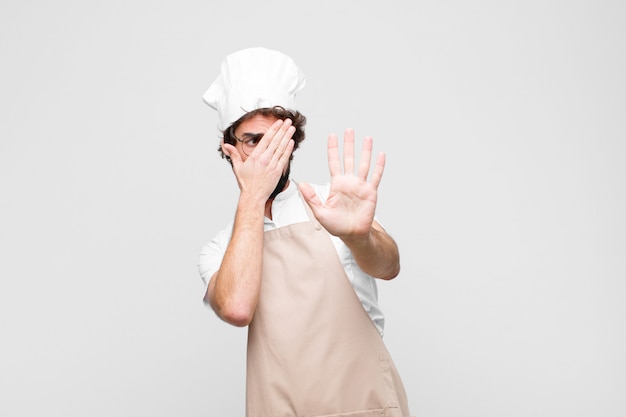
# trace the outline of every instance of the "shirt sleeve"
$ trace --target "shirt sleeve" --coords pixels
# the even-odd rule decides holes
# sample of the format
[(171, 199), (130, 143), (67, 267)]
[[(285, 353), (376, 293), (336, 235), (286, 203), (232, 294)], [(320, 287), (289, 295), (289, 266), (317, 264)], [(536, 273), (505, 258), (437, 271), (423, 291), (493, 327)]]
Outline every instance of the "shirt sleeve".
[(199, 273), (203, 284), (204, 290), (203, 294), (205, 294), (211, 277), (219, 269), (227, 246), (230, 240), (232, 233), (232, 226), (221, 231), (209, 242), (204, 245), (199, 256), (198, 265)]

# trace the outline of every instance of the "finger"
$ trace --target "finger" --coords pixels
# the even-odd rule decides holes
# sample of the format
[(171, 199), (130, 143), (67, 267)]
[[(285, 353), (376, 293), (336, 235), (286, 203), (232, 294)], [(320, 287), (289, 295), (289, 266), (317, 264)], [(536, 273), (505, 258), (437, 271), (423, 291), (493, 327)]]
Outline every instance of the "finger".
[(233, 156), (233, 154), (237, 154), (238, 156), (238, 152), (235, 146), (232, 145), (224, 142), (222, 138), (221, 144), (220, 145), (223, 153), (232, 160)]
[(351, 128), (347, 128), (344, 134), (344, 173), (354, 175), (354, 132)]
[(285, 119), (280, 127), (270, 139), (267, 145), (267, 151), (272, 152), (272, 157), (278, 150), (280, 155), (284, 150), (286, 146), (288, 140), (293, 133), (292, 121), (289, 118)]
[(336, 134), (331, 134), (328, 138), (328, 161), (329, 169), (331, 177), (336, 175), (340, 175), (341, 171), (341, 166), (339, 158), (338, 141)]
[(282, 153), (276, 152), (275, 155), (279, 155), (278, 162), (282, 168), (283, 167), (288, 163), (288, 162), (293, 151), (294, 145), (295, 147), (295, 143), (293, 140), (289, 140), (289, 141), (286, 146), (286, 147)]
[(240, 165), (243, 164), (243, 159), (241, 159), (241, 154), (240, 154), (238, 149), (231, 145), (227, 145), (233, 149), (229, 151), (230, 162), (233, 164), (233, 168), (235, 169), (239, 168)]
[[(288, 159), (295, 143), (292, 139), (294, 132), (295, 134), (296, 128), (293, 126), (289, 126), (284, 133), (284, 134), (280, 131), (278, 135), (282, 134), (282, 136), (274, 151), (273, 158), (278, 161), (286, 155)], [(290, 148), (288, 151), (288, 146)]]
[(385, 161), (386, 163), (386, 158), (385, 154), (381, 152), (378, 155), (375, 166), (372, 173), (371, 178), (371, 184), (377, 189), (379, 185), (384, 171)]
[(307, 183), (298, 183), (298, 186), (305, 200), (309, 205), (314, 212), (315, 213), (316, 208), (322, 205), (322, 203), (319, 197), (315, 192), (313, 188)]
[(366, 137), (363, 143), (360, 161), (358, 169), (358, 174), (359, 178), (365, 181), (367, 180), (367, 176), (369, 172), (372, 150), (373, 139), (370, 137)]
[(281, 119), (275, 121), (265, 133), (258, 144), (253, 152), (261, 153), (268, 149), (272, 141), (272, 140), (283, 124), (283, 120), (279, 120)]

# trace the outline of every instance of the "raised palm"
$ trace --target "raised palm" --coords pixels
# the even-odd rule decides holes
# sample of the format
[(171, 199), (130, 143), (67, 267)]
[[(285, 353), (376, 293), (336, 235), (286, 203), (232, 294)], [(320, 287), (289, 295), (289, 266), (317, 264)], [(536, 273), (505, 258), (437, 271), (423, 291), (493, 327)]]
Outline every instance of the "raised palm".
[(384, 170), (385, 160), (385, 155), (380, 152), (368, 182), (373, 141), (371, 137), (366, 137), (363, 144), (361, 156), (356, 173), (354, 172), (355, 164), (354, 133), (353, 129), (347, 129), (344, 136), (343, 172), (339, 155), (338, 142), (336, 135), (330, 135), (328, 141), (328, 161), (331, 178), (330, 192), (326, 201), (322, 202), (309, 184), (301, 183), (300, 189), (318, 221), (329, 233), (342, 238), (356, 238), (367, 235), (372, 227), (377, 201), (377, 190)]

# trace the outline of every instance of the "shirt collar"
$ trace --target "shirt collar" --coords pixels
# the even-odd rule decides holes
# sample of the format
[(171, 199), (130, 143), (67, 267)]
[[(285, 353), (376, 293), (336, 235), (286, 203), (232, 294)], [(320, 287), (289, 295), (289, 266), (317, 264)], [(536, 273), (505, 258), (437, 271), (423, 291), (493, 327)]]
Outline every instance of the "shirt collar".
[(275, 198), (273, 204), (277, 202), (283, 201), (288, 199), (294, 195), (297, 191), (297, 187), (296, 182), (290, 179), (287, 188), (283, 191), (278, 194)]

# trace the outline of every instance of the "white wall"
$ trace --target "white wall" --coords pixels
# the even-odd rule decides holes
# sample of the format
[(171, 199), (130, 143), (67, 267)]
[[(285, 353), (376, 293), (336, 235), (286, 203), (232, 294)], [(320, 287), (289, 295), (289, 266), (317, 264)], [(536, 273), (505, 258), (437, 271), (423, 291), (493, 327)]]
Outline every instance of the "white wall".
[(413, 414), (424, 417), (493, 416), (626, 416), (625, 310), (626, 282), (626, 82), (626, 5), (617, 1), (321, 1), (309, 2), (111, 1), (8, 1), (0, 3), (0, 222), (0, 416), (241, 416), (244, 408), (245, 330), (226, 326), (201, 304), (202, 287), (195, 264), (202, 245), (230, 219), (238, 192), (228, 165), (217, 156), (216, 115), (200, 99), (216, 75), (223, 55), (248, 46), (267, 46), (290, 54), (309, 78), (298, 100), (309, 121), (307, 139), (294, 160), (294, 179), (326, 182), (325, 136), (354, 126), (357, 136), (373, 135), (376, 149), (387, 152), (388, 164), (380, 191), (379, 218), (400, 244), (403, 269), (398, 280), (379, 284), (381, 303), (387, 315), (386, 342), (404, 378)]

